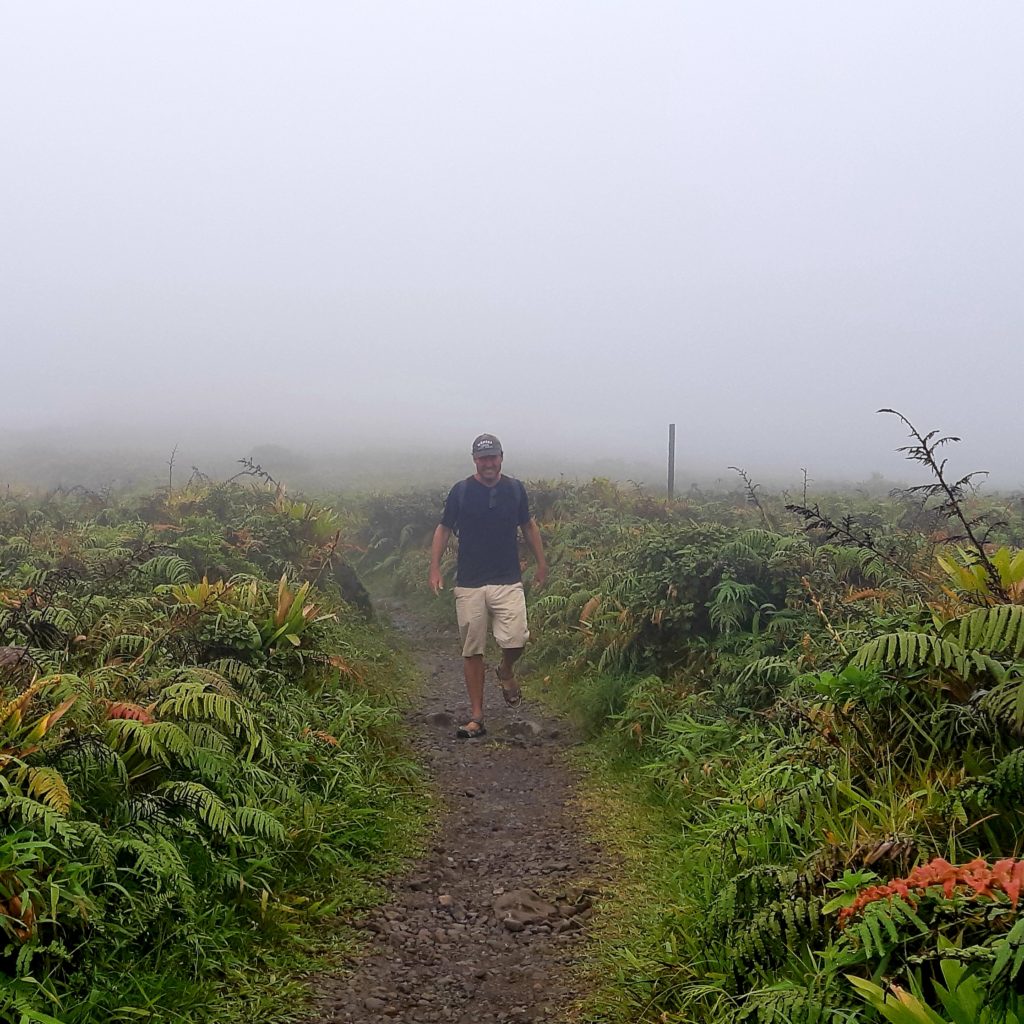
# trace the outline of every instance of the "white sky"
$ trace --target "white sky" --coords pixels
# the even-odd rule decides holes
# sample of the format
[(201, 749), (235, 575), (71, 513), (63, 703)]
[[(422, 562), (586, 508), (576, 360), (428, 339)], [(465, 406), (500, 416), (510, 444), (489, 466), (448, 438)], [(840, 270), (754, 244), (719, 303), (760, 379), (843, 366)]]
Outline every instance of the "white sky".
[(497, 432), (508, 450), (562, 452), (566, 460), (661, 455), (668, 421), (677, 422), (681, 464), (824, 476), (900, 471), (901, 425), (873, 411), (895, 405), (920, 425), (965, 436), (956, 468), (988, 468), (1002, 485), (1024, 485), (1024, 462), (1017, 453), (1024, 310), (1024, 6), (1018, 1), (699, 2), (475, 0), (48, 2), (0, 4), (0, 342), (5, 383), (0, 425), (7, 433), (108, 430), (172, 445), (184, 435), (305, 445), (464, 448), (478, 431)]

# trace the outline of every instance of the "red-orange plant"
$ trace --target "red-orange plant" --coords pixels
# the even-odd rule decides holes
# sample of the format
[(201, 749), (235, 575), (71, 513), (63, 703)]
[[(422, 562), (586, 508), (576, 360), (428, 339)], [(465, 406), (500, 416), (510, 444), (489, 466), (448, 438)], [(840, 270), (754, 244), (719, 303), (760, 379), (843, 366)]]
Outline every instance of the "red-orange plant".
[(897, 897), (916, 907), (914, 893), (923, 893), (933, 886), (941, 886), (946, 897), (951, 898), (958, 887), (966, 888), (979, 896), (991, 897), (1000, 891), (1008, 895), (1012, 909), (1016, 909), (1024, 879), (1024, 861), (1011, 858), (999, 860), (991, 867), (981, 858), (957, 867), (941, 857), (931, 861), (914, 869), (904, 878), (896, 879), (884, 885), (871, 886), (860, 892), (852, 904), (842, 909), (838, 917), (838, 925), (842, 927), (866, 906), (875, 901)]

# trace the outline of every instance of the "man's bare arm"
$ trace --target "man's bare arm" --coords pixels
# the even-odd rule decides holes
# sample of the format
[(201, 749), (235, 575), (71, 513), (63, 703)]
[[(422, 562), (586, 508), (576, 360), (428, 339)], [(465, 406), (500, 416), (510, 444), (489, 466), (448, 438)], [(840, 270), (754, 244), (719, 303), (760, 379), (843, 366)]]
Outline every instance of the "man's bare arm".
[(435, 595), (443, 588), (443, 579), (440, 566), (441, 559), (448, 544), (452, 531), (440, 523), (435, 530), (432, 540), (431, 551), (431, 560), (429, 576), (429, 584)]
[(535, 584), (539, 587), (543, 587), (546, 581), (548, 569), (543, 549), (543, 544), (539, 528), (535, 520), (531, 518), (525, 525), (521, 526), (524, 538), (535, 559), (537, 566), (534, 577)]

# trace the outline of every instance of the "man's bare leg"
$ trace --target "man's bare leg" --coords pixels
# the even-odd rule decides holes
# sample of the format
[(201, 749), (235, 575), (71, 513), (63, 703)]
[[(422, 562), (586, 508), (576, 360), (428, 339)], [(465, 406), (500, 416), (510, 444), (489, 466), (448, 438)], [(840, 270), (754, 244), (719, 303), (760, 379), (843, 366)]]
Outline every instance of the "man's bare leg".
[(514, 665), (523, 654), (524, 648), (506, 648), (502, 650), (502, 657), (497, 669), (499, 682), (506, 694), (506, 699), (516, 701), (520, 694), (519, 687), (514, 676)]
[(485, 669), (483, 654), (463, 658), (464, 675), (466, 688), (470, 704), (471, 720), (482, 724), (484, 711), (483, 703), (484, 697)]
[(506, 680), (512, 677), (514, 664), (517, 662), (524, 652), (524, 648), (506, 648), (502, 650), (502, 656), (499, 671), (501, 678)]

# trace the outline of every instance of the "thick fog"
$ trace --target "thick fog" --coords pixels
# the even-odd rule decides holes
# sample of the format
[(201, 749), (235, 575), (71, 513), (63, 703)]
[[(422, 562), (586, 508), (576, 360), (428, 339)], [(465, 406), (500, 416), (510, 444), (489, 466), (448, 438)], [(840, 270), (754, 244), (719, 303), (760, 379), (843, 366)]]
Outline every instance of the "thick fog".
[(955, 468), (992, 470), (993, 486), (1024, 485), (1024, 463), (1017, 454), (1024, 304), (1023, 6), (1016, 0), (860, 0), (856, 3), (540, 0), (501, 4), (474, 0), (116, 3), (7, 3), (0, 33), (0, 333), (4, 387), (0, 418), (7, 454), (36, 444), (66, 453), (179, 448), (184, 473), (198, 451), (242, 455), (266, 445), (416, 461), (447, 453), (469, 469), (469, 440), (484, 429), (503, 438), (507, 470), (578, 473), (594, 466), (663, 463), (668, 422), (678, 429), (677, 478), (727, 476), (729, 464), (788, 480), (910, 473), (893, 450), (906, 440), (901, 423), (874, 410), (894, 405), (921, 427), (963, 435)]

